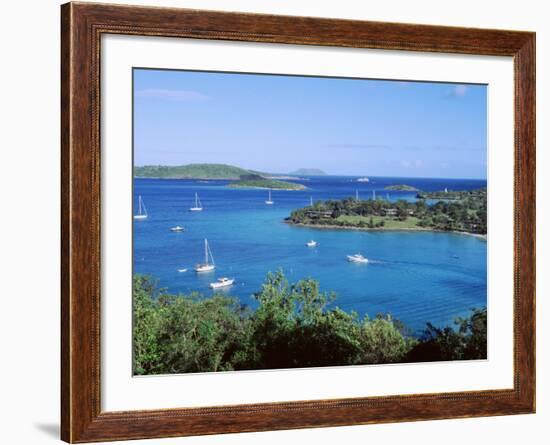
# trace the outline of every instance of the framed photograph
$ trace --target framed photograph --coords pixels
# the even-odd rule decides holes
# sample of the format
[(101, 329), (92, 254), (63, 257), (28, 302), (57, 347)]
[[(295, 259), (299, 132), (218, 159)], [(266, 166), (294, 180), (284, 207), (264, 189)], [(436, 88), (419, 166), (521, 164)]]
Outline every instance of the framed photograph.
[(535, 33), (146, 7), (69, 3), (62, 6), (62, 383), (62, 439), (71, 443), (465, 417), (534, 413), (535, 401)]

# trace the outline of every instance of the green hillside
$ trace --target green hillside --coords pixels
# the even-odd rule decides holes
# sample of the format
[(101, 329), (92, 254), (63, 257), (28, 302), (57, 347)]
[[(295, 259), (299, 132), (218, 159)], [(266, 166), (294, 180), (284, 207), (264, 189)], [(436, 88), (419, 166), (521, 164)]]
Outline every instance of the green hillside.
[(260, 188), (265, 189), (300, 190), (304, 190), (306, 187), (300, 184), (278, 180), (268, 179), (256, 174), (241, 175), (241, 179), (237, 181), (230, 184), (229, 187), (234, 188)]
[(189, 165), (171, 166), (139, 166), (134, 168), (134, 176), (141, 178), (183, 179), (187, 178), (192, 179), (218, 179), (233, 180), (240, 179), (241, 175), (246, 175), (251, 173), (250, 171), (234, 166), (223, 164), (187, 164)]
[(387, 186), (383, 189), (385, 190), (398, 191), (406, 191), (416, 192), (420, 191), (416, 188), (412, 186), (404, 184), (400, 184), (398, 185), (393, 185)]

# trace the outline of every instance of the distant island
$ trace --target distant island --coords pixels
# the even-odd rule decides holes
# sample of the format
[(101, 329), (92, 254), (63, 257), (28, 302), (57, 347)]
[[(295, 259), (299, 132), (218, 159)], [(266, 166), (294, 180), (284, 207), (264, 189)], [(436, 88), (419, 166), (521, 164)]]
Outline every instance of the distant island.
[[(460, 194), (461, 198), (451, 202), (441, 201), (429, 206), (423, 199), (413, 203), (402, 200), (395, 202), (383, 200), (362, 200), (351, 198), (340, 200), (318, 201), (314, 205), (295, 210), (285, 219), (286, 223), (315, 227), (359, 229), (364, 230), (429, 230), (461, 232), (480, 235), (487, 235), (487, 192), (485, 188), (472, 191), (455, 192)], [(436, 192), (433, 196), (438, 196), (441, 192)]]
[(421, 192), (417, 193), (417, 198), (422, 199), (449, 200), (462, 200), (470, 198), (482, 198), (486, 199), (486, 189), (480, 189), (468, 191), (448, 191), (446, 188), (444, 191), (426, 192)]
[(322, 170), (313, 168), (301, 168), (289, 173), (289, 175), (298, 176), (325, 176), (328, 174)]
[(383, 189), (385, 190), (392, 191), (403, 191), (418, 192), (419, 190), (413, 186), (402, 184), (399, 185), (393, 185), (387, 186)]
[(299, 176), (325, 176), (326, 173), (318, 169), (313, 169), (303, 168), (287, 174), (281, 173), (268, 173), (245, 169), (233, 165), (212, 163), (199, 163), (176, 166), (158, 165), (134, 166), (134, 177), (139, 178), (172, 179), (189, 179), (212, 180), (240, 180), (243, 175), (255, 174), (268, 179), (283, 179), (300, 180)]
[(252, 171), (243, 169), (235, 166), (224, 164), (187, 164), (189, 165), (171, 166), (164, 166), (160, 165), (154, 166), (140, 166), (134, 167), (134, 177), (139, 178), (179, 179), (201, 179), (206, 180), (210, 179), (227, 180), (238, 180), (243, 175), (254, 173), (258, 173)]
[(290, 182), (266, 178), (257, 174), (247, 174), (241, 176), (239, 180), (229, 184), (229, 187), (234, 188), (255, 188), (268, 189), (291, 190), (303, 190), (307, 188), (304, 185)]
[(225, 164), (187, 164), (189, 165), (171, 166), (140, 166), (134, 167), (134, 177), (139, 178), (170, 179), (225, 180), (234, 181), (227, 185), (232, 188), (255, 188), (289, 190), (303, 190), (307, 188), (304, 185), (292, 182), (288, 182), (285, 180), (300, 180), (295, 176), (263, 173)]

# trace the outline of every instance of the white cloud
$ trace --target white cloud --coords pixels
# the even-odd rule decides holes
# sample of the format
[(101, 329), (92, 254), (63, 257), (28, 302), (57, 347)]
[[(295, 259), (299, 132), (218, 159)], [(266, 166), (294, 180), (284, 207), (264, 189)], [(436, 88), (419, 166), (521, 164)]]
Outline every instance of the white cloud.
[(424, 162), (423, 161), (418, 159), (414, 160), (407, 160), (405, 159), (400, 161), (401, 166), (408, 169), (410, 168), (414, 169), (418, 169), (423, 167), (424, 166)]
[(449, 98), (460, 98), (465, 96), (468, 90), (468, 85), (458, 84), (456, 85), (455, 85), (447, 92), (446, 97)]
[(159, 89), (143, 89), (136, 92), (136, 97), (142, 97), (164, 99), (178, 101), (200, 101), (208, 99), (209, 97), (199, 92), (191, 90), (181, 90)]

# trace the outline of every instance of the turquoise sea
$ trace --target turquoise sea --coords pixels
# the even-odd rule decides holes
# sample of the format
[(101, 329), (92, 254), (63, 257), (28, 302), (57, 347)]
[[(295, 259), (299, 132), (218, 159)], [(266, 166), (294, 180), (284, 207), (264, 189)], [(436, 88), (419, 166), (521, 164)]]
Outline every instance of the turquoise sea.
[[(293, 209), (309, 205), (311, 196), (314, 200), (339, 199), (354, 196), (357, 189), (361, 199), (370, 199), (374, 196), (394, 201), (400, 199), (415, 200), (415, 192), (385, 192), (384, 186), (395, 184), (407, 184), (425, 191), (474, 189), (486, 186), (486, 181), (474, 180), (374, 177), (368, 182), (357, 182), (355, 177), (307, 177), (305, 191), (272, 191), (273, 206), (266, 205), (267, 190), (227, 188), (227, 181), (134, 179), (134, 208), (140, 195), (148, 211), (148, 219), (134, 221), (134, 273), (153, 274), (159, 281), (159, 285), (172, 293), (198, 291), (206, 295), (213, 295), (208, 283), (223, 275), (235, 279), (235, 284), (222, 292), (239, 298), (242, 304), (254, 306), (252, 294), (258, 290), (268, 272), (282, 269), (291, 282), (310, 277), (319, 281), (322, 290), (336, 292), (335, 304), (345, 310), (373, 316), (379, 313), (390, 313), (417, 333), (428, 321), (440, 326), (451, 324), (456, 316), (467, 314), (470, 308), (485, 306), (487, 302), (487, 245), (485, 240), (462, 234), (427, 232), (369, 231), (316, 229), (291, 226), (283, 222)], [(204, 258), (204, 238), (208, 239), (216, 264), (216, 271), (197, 275), (192, 267)], [(361, 253), (369, 259), (369, 264), (354, 264), (346, 261), (346, 254)], [(190, 212), (195, 193), (199, 194), (204, 210), (200, 212)], [(312, 239), (320, 244), (315, 248), (307, 248), (304, 243)], [(177, 225), (184, 226), (185, 232), (171, 232), (170, 228)], [(186, 267), (188, 272), (177, 272)]]

